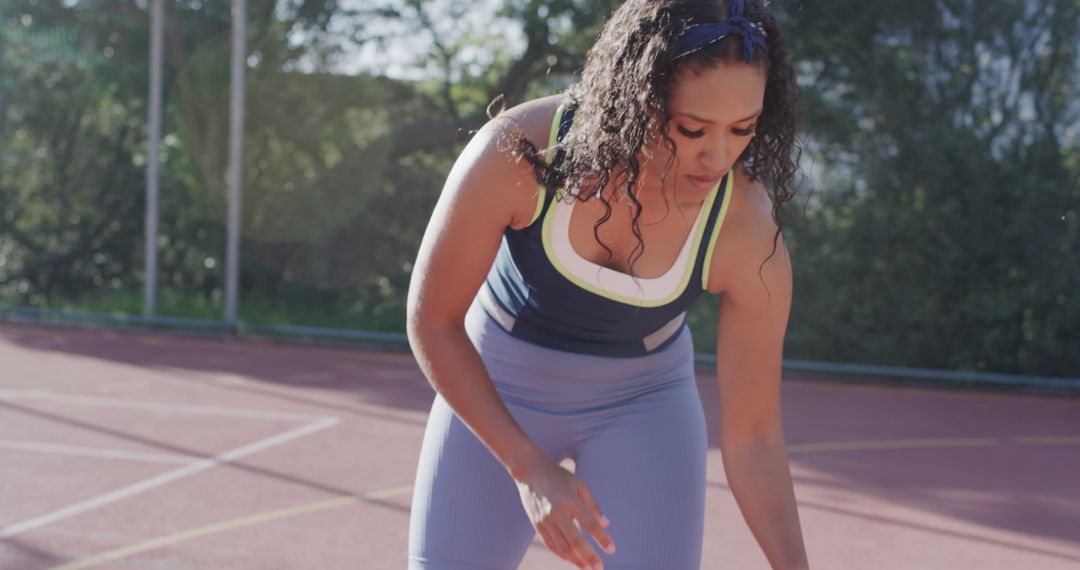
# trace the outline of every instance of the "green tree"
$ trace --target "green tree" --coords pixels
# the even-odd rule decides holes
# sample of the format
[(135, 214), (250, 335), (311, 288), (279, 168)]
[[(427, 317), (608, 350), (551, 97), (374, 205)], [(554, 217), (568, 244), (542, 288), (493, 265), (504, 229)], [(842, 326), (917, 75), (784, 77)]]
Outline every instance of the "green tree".
[(1075, 263), (1079, 207), (1077, 57), (1080, 5), (1076, 0), (970, 2), (926, 0), (875, 5), (845, 0), (832, 0), (790, 12), (793, 44), (807, 96), (809, 146), (822, 171), (817, 207), (811, 207), (795, 241), (798, 294), (789, 344), (803, 357), (971, 370), (1076, 375), (1080, 340), (1079, 265)]
[[(777, 0), (804, 94), (807, 177), (793, 206), (800, 218), (786, 234), (796, 268), (796, 297), (787, 342), (788, 357), (1037, 374), (1076, 375), (1080, 339), (1080, 265), (1073, 260), (1080, 236), (1078, 51), (1080, 0), (930, 0), (874, 4), (844, 0), (807, 3)], [(601, 26), (619, 1), (501, 0), (465, 4), (444, 0), (377, 0), (351, 4), (332, 0), (250, 0), (249, 4), (241, 283), (243, 320), (403, 330), (405, 288), (421, 235), (451, 164), (497, 95), (507, 105), (564, 88), (573, 80)], [(0, 300), (6, 304), (82, 303), (109, 290), (126, 292), (128, 311), (140, 311), (146, 145), (145, 132), (149, 16), (143, 3), (127, 0), (13, 0), (0, 5)], [(230, 18), (228, 3), (167, 0), (160, 282), (163, 294), (201, 299), (197, 307), (168, 306), (165, 312), (219, 318), (222, 280), (229, 98)], [(691, 315), (699, 350), (712, 349), (717, 298), (707, 298)], [(376, 55), (366, 70), (344, 72), (359, 50)], [(396, 73), (378, 67), (396, 61)]]

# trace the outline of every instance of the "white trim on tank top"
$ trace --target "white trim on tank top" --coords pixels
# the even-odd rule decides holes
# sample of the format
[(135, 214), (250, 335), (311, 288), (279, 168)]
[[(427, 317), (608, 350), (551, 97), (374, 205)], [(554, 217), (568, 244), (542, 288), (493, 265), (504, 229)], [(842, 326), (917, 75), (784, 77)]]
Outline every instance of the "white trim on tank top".
[(565, 204), (563, 200), (556, 197), (550, 207), (555, 209), (552, 213), (551, 241), (552, 253), (561, 264), (576, 277), (597, 288), (608, 292), (641, 301), (654, 301), (668, 297), (677, 292), (689, 265), (693, 262), (692, 251), (698, 227), (707, 214), (708, 199), (704, 202), (681, 250), (673, 265), (663, 275), (653, 278), (638, 277), (636, 283), (632, 276), (597, 264), (580, 256), (574, 249), (569, 238), (569, 224), (573, 209), (578, 200), (572, 198), (570, 204)]

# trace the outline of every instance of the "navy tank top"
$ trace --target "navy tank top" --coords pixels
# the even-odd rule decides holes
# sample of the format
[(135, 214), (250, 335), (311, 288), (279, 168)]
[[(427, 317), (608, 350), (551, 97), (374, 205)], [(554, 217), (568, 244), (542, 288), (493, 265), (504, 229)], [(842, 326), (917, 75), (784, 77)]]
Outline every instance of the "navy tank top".
[[(642, 356), (668, 346), (686, 326), (686, 310), (706, 290), (709, 268), (718, 233), (730, 204), (732, 177), (730, 170), (708, 194), (678, 258), (664, 275), (654, 278), (635, 277), (594, 263), (579, 256), (569, 242), (569, 221), (573, 205), (579, 201), (562, 189), (539, 188), (536, 211), (526, 228), (506, 228), (496, 258), (477, 298), (482, 308), (510, 334), (521, 340), (557, 350), (614, 357)], [(545, 161), (559, 168), (574, 142), (571, 132), (574, 109), (563, 102), (554, 114)], [(556, 145), (566, 139), (566, 145)]]

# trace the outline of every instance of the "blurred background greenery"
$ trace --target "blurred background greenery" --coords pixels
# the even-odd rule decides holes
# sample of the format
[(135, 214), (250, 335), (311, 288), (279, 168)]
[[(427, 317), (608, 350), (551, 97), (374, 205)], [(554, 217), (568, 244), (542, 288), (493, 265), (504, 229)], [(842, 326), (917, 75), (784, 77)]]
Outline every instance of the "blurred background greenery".
[[(804, 168), (785, 237), (793, 256), (796, 291), (784, 356), (810, 360), (1073, 377), (1080, 374), (1080, 0), (916, 0), (897, 2), (773, 0), (782, 17), (804, 95), (801, 129)], [(248, 0), (240, 298), (240, 321), (403, 333), (404, 297), (419, 241), (446, 174), (472, 130), (484, 124), (486, 104), (501, 93), (509, 104), (562, 90), (573, 81), (603, 21), (619, 2), (608, 0)], [(142, 312), (150, 26), (148, 0), (0, 0), (0, 307), (74, 310), (137, 315)], [(222, 320), (229, 104), (230, 1), (166, 0), (158, 315)], [(701, 300), (691, 316), (699, 351), (713, 352), (717, 297)]]

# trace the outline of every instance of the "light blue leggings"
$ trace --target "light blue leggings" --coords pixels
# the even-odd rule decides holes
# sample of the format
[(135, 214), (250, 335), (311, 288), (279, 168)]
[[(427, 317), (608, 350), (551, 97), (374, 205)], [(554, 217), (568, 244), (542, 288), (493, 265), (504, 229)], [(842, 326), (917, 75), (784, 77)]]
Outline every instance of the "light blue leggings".
[[(588, 486), (611, 524), (607, 531), (617, 546), (616, 554), (608, 556), (587, 532), (586, 540), (604, 561), (605, 570), (699, 570), (703, 537), (707, 436), (702, 407), (694, 378), (692, 339), (685, 327), (678, 340), (658, 353), (640, 357), (616, 358), (570, 353), (537, 346), (510, 336), (474, 302), (467, 315), (466, 328), (507, 408), (528, 436), (556, 462), (569, 457), (575, 461), (575, 473)], [(409, 534), (409, 570), (506, 570), (518, 567), (536, 533), (523, 509), (515, 483), (504, 468), (440, 396), (436, 394), (422, 443), (412, 501)]]

